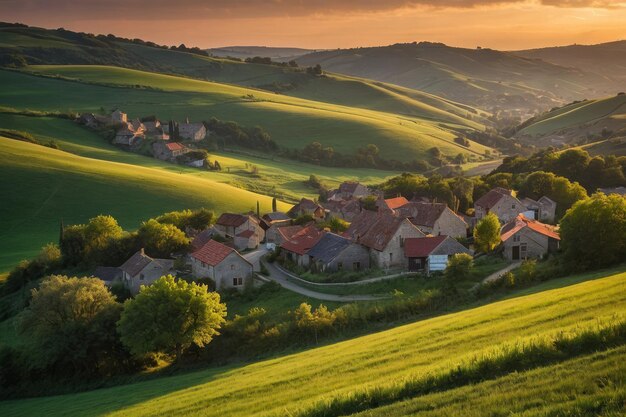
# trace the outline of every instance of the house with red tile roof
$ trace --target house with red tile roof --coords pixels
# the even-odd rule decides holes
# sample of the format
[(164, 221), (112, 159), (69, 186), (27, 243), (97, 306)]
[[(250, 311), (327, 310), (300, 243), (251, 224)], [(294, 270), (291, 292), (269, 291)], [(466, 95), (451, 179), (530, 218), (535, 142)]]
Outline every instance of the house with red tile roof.
[(473, 254), (472, 252), (456, 240), (449, 236), (441, 235), (436, 236), (429, 236), (418, 238), (410, 238), (406, 239), (404, 248), (405, 254), (408, 260), (408, 271), (421, 271), (427, 274), (431, 272), (445, 270), (450, 256), (461, 253)]
[(379, 210), (386, 211), (392, 211), (396, 209), (409, 203), (409, 201), (404, 197), (400, 196), (395, 198), (383, 199), (381, 196), (377, 201), (377, 206)]
[(410, 202), (396, 209), (397, 213), (406, 217), (423, 232), (427, 234), (452, 236), (454, 238), (463, 238), (467, 237), (467, 233), (468, 225), (463, 218), (452, 211), (446, 204), (429, 202)]
[(328, 201), (344, 201), (360, 199), (369, 196), (372, 192), (365, 186), (357, 182), (351, 181), (348, 181), (341, 183), (337, 189), (329, 191), (328, 195), (327, 197)]
[(501, 237), (504, 257), (509, 260), (513, 261), (517, 261), (530, 258), (540, 258), (546, 254), (557, 251), (560, 243), (560, 237), (558, 232), (555, 227), (528, 218), (520, 213), (517, 217), (504, 225), (501, 230)]
[(152, 152), (153, 156), (157, 159), (168, 161), (175, 161), (176, 157), (180, 156), (190, 151), (189, 149), (182, 144), (177, 142), (171, 142), (160, 140), (158, 140), (152, 144)]
[(365, 210), (357, 216), (343, 235), (364, 246), (369, 249), (371, 259), (376, 266), (386, 269), (397, 267), (405, 268), (407, 261), (404, 251), (404, 245), (405, 239), (425, 236), (425, 234), (406, 217), (397, 215), (390, 212), (376, 212)]
[[(253, 215), (247, 214), (223, 213), (217, 220), (214, 227), (224, 237), (235, 239), (240, 234), (245, 231), (252, 231), (257, 235), (254, 239), (260, 242), (264, 240), (265, 236), (265, 232), (261, 226), (259, 220)], [(237, 249), (241, 250), (246, 248), (247, 246), (240, 247), (236, 245)]]
[(307, 253), (322, 237), (325, 233), (324, 231), (320, 231), (313, 223), (294, 234), (280, 245), (282, 257), (300, 266), (306, 267), (309, 263), (309, 259)]
[(214, 281), (217, 289), (220, 290), (231, 288), (242, 289), (247, 285), (251, 285), (253, 277), (253, 265), (249, 262), (234, 249), (214, 240), (210, 240), (190, 255), (192, 270), (192, 274), (196, 279), (205, 278), (209, 278)]
[(171, 259), (156, 259), (148, 256), (142, 248), (121, 265), (119, 269), (121, 270), (123, 283), (130, 291), (133, 295), (139, 293), (140, 289), (142, 285), (149, 285), (164, 275), (175, 274), (173, 270), (173, 265), (174, 261)]
[(524, 205), (512, 194), (512, 191), (501, 187), (496, 187), (488, 192), (477, 200), (474, 202), (475, 216), (477, 222), (489, 213), (494, 213), (498, 218), (502, 224), (506, 223), (516, 218), (518, 214), (522, 213), (527, 210)]
[(310, 199), (306, 198), (302, 198), (300, 202), (293, 206), (286, 214), (292, 218), (297, 218), (304, 215), (310, 215), (316, 220), (323, 220), (325, 217), (325, 209), (321, 205)]

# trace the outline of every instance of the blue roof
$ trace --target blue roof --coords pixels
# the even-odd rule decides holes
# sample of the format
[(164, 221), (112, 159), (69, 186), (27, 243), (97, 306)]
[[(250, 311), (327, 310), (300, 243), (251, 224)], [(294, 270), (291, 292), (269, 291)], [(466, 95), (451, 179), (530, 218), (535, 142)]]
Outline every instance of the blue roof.
[(325, 263), (332, 261), (336, 257), (348, 246), (353, 242), (346, 238), (333, 233), (327, 233), (306, 253), (310, 256)]

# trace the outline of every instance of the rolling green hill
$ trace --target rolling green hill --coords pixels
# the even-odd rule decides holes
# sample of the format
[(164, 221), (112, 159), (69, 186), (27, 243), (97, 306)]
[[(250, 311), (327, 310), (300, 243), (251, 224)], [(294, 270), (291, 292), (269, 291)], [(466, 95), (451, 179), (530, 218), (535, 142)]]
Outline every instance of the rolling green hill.
[(547, 109), (564, 101), (616, 93), (620, 83), (607, 77), (587, 73), (575, 68), (566, 68), (538, 60), (528, 59), (509, 53), (486, 49), (468, 49), (451, 47), (437, 43), (422, 42), (407, 44), (398, 44), (382, 47), (343, 49), (313, 53), (300, 57), (297, 61), (303, 65), (319, 64), (326, 70), (400, 85), (487, 109), (505, 109), (530, 114), (539, 109)]
[(576, 102), (548, 112), (526, 122), (516, 134), (516, 138), (532, 141), (540, 145), (547, 145), (551, 143), (574, 143), (590, 136), (599, 138), (603, 130), (609, 131), (610, 135), (626, 128), (626, 96), (625, 94), (610, 97)]
[(0, 71), (0, 82), (10, 87), (0, 92), (0, 106), (53, 111), (98, 111), (119, 107), (134, 117), (152, 114), (166, 120), (172, 118), (181, 120), (188, 116), (192, 120), (207, 120), (214, 117), (224, 120), (234, 120), (244, 125), (264, 127), (278, 144), (285, 147), (299, 149), (314, 141), (333, 146), (336, 151), (350, 155), (359, 147), (372, 143), (378, 145), (384, 158), (405, 161), (423, 158), (427, 150), (436, 145), (445, 154), (453, 156), (462, 152), (479, 159), (488, 148), (476, 143), (467, 148), (453, 142), (458, 130), (471, 129), (451, 121), (447, 123), (439, 121), (307, 100), (230, 85), (113, 67), (91, 66), (37, 66), (31, 68), (45, 74), (76, 78), (79, 82), (35, 76), (13, 71)]
[[(426, 320), (351, 340), (252, 364), (218, 368), (77, 394), (0, 402), (0, 414), (9, 417), (43, 413), (47, 415), (120, 416), (175, 415), (186, 416), (273, 416), (286, 415), (340, 395), (348, 395), (363, 388), (385, 387), (409, 377), (453, 369), (460, 361), (507, 350), (507, 346), (521, 346), (531, 340), (564, 332), (592, 328), (615, 317), (626, 309), (626, 273), (609, 274), (605, 271), (604, 278), (581, 282), (591, 276), (578, 276), (547, 283), (533, 291), (546, 290), (472, 309)], [(473, 415), (509, 415), (512, 409), (530, 415), (547, 413), (554, 407), (570, 407), (578, 400), (595, 401), (597, 407), (608, 405), (606, 396), (615, 395), (624, 395), (623, 372), (625, 349), (621, 347), (604, 353), (579, 356), (571, 360), (524, 372), (514, 373), (495, 379), (393, 404), (384, 409), (372, 409), (370, 415), (411, 415), (427, 403), (429, 415), (466, 415), (468, 404), (477, 407), (469, 409)], [(508, 403), (514, 394), (518, 400)]]

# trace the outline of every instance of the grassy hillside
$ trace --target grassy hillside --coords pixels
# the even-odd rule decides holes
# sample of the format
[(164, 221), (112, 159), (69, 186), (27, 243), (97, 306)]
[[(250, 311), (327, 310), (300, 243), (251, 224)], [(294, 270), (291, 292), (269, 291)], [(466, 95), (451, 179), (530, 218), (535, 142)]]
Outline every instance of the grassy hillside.
[[(77, 394), (0, 403), (0, 413), (5, 416), (23, 416), (43, 412), (47, 415), (122, 416), (166, 415), (197, 416), (201, 415), (262, 416), (284, 415), (317, 402), (367, 387), (383, 386), (411, 376), (449, 369), (462, 360), (532, 338), (595, 325), (612, 318), (626, 308), (626, 273), (622, 272), (602, 278), (575, 284), (592, 276), (573, 277), (545, 284), (536, 290), (559, 286), (563, 287), (518, 297), (477, 308), (398, 327), (394, 329), (283, 357), (247, 365), (213, 369), (112, 388)], [(522, 384), (530, 378), (534, 387), (546, 387), (546, 391), (532, 403), (540, 412), (548, 411), (545, 400), (591, 394), (585, 389), (589, 375), (604, 374), (605, 381), (612, 381), (622, 368), (615, 365), (624, 360), (624, 348), (593, 356), (582, 357), (561, 365), (509, 376), (474, 387), (465, 387), (431, 397), (434, 404), (447, 398), (452, 411), (468, 395), (475, 404), (505, 404), (516, 384)], [(559, 375), (584, 374), (584, 380), (556, 383), (552, 370)], [(495, 383), (498, 388), (491, 390), (489, 396), (478, 397), (471, 392), (483, 392)], [(517, 408), (524, 400), (529, 405), (532, 398), (521, 392)], [(403, 415), (402, 409), (389, 410), (398, 415)], [(606, 386), (623, 389), (623, 385), (613, 385), (609, 382)], [(374, 409), (371, 415), (388, 415)], [(585, 366), (581, 372), (575, 365)]]
[(514, 54), (487, 49), (468, 49), (451, 47), (441, 44), (423, 42), (408, 44), (396, 44), (392, 46), (325, 51), (306, 55), (297, 60), (303, 65), (321, 64), (325, 70), (382, 81), (424, 91), (458, 101), (489, 109), (524, 109), (529, 112), (550, 107), (565, 100), (615, 93), (620, 83), (594, 74), (589, 74), (573, 68), (566, 68), (538, 60), (523, 58)]
[(519, 138), (526, 137), (535, 139), (540, 138), (547, 140), (555, 139), (568, 143), (582, 139), (589, 135), (597, 136), (601, 134), (603, 129), (616, 132), (626, 127), (626, 95), (618, 95), (610, 97), (591, 100), (586, 100), (565, 106), (546, 113), (526, 123), (523, 128), (515, 136)]
[(593, 45), (572, 45), (556, 47), (551, 47), (527, 50), (515, 51), (513, 53), (527, 58), (538, 59), (558, 65), (568, 67), (574, 67), (587, 71), (605, 75), (618, 80), (626, 81), (626, 40), (611, 42)]
[(85, 66), (37, 66), (37, 71), (77, 78), (85, 82), (75, 82), (31, 75), (10, 71), (0, 71), (0, 81), (10, 87), (0, 92), (0, 105), (41, 110), (80, 111), (96, 111), (120, 107), (134, 117), (153, 114), (163, 119), (178, 119), (207, 120), (214, 117), (224, 120), (234, 120), (246, 126), (262, 125), (281, 146), (299, 149), (311, 142), (318, 141), (325, 145), (331, 145), (339, 152), (352, 155), (358, 147), (371, 143), (378, 145), (384, 158), (408, 161), (422, 158), (430, 147), (437, 146), (446, 154), (453, 155), (463, 152), (477, 157), (489, 149), (473, 142), (469, 149), (454, 142), (455, 130), (465, 128), (457, 124), (441, 122), (306, 100), (228, 85), (113, 67)]
[(242, 59), (256, 57), (268, 57), (275, 61), (282, 62), (291, 60), (308, 53), (314, 52), (314, 50), (300, 48), (286, 47), (245, 46), (229, 46), (225, 47), (206, 49), (212, 56), (223, 57), (232, 57)]

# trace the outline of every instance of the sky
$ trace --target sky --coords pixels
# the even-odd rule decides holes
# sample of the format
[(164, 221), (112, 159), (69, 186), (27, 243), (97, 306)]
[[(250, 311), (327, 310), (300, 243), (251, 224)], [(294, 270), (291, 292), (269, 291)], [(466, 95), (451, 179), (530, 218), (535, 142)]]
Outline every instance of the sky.
[(626, 0), (125, 0), (0, 0), (0, 21), (17, 22), (48, 28), (62, 27), (72, 30), (150, 40), (160, 44), (196, 46), (204, 48), (239, 45), (287, 46), (314, 49), (324, 49), (387, 45), (395, 43), (419, 41), (443, 42), (449, 45), (474, 48), (478, 46), (504, 50), (512, 50), (571, 44), (590, 44), (626, 39)]

